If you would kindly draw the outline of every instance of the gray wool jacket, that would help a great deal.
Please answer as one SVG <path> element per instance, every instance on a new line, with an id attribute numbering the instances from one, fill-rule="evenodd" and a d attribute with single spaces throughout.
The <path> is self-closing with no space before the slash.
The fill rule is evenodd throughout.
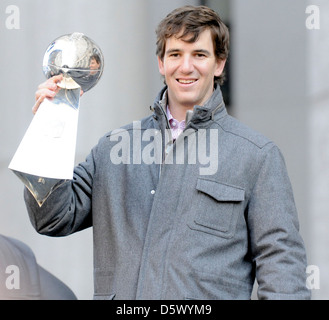
<path id="1" fill-rule="evenodd" d="M 303 241 L 299 233 L 299 224 L 291 186 L 283 158 L 277 146 L 265 137 L 242 124 L 227 114 L 219 86 L 205 106 L 195 106 L 193 114 L 188 115 L 186 128 L 176 141 L 172 141 L 165 110 L 166 100 L 165 88 L 159 93 L 150 116 L 106 134 L 92 150 L 85 162 L 75 167 L 73 180 L 61 184 L 40 207 L 26 188 L 24 194 L 28 211 L 32 224 L 39 233 L 51 236 L 64 236 L 93 226 L 94 242 L 94 299 L 250 299 L 255 278 L 258 283 L 258 299 L 310 299 L 310 292 L 306 287 L 306 255 Z"/>

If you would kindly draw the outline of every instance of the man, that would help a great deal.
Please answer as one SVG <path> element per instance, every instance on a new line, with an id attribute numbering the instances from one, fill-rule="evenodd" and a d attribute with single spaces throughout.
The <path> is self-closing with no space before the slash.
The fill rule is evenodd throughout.
<path id="1" fill-rule="evenodd" d="M 161 90 L 154 104 L 153 115 L 105 135 L 84 162 L 75 168 L 73 180 L 63 184 L 54 191 L 40 209 L 29 191 L 25 190 L 25 199 L 32 223 L 39 233 L 54 236 L 64 236 L 91 226 L 94 232 L 95 298 L 112 299 L 250 299 L 255 278 L 258 283 L 258 298 L 263 299 L 310 299 L 310 294 L 306 287 L 306 253 L 298 229 L 298 220 L 291 187 L 283 159 L 280 152 L 273 142 L 243 125 L 227 114 L 220 90 L 229 43 L 228 30 L 214 11 L 206 7 L 185 6 L 170 13 L 157 27 L 157 51 L 159 70 L 164 77 L 166 86 Z M 62 77 L 57 76 L 40 85 L 36 94 L 35 112 L 44 97 L 52 98 L 57 89 L 56 84 Z"/>

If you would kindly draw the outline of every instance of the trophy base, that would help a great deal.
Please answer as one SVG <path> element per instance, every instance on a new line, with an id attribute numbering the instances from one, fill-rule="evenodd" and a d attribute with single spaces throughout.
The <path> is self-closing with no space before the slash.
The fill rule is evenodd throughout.
<path id="1" fill-rule="evenodd" d="M 29 174 L 14 170 L 12 170 L 24 184 L 31 193 L 37 202 L 40 208 L 52 192 L 66 181 L 68 180 L 63 179 L 58 179 L 42 177 Z"/>

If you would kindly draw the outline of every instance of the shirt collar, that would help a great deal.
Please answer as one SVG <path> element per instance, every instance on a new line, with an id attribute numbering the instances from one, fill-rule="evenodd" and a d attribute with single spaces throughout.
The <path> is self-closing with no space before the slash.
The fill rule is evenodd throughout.
<path id="1" fill-rule="evenodd" d="M 180 127 L 185 127 L 185 120 L 179 121 L 174 118 L 171 113 L 168 105 L 167 104 L 166 111 L 167 116 L 170 126 L 173 127 L 173 122 L 175 122 L 175 123 L 180 125 Z"/>
<path id="2" fill-rule="evenodd" d="M 170 122 L 174 119 L 171 113 L 168 104 L 166 107 L 166 112 L 169 123 Z"/>

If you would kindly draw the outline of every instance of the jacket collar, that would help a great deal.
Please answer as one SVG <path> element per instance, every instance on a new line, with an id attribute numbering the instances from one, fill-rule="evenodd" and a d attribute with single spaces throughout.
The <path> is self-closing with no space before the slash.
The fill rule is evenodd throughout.
<path id="1" fill-rule="evenodd" d="M 220 86 L 215 84 L 214 91 L 212 95 L 204 105 L 205 106 L 194 106 L 193 113 L 187 114 L 186 123 L 187 126 L 190 121 L 193 125 L 202 126 L 210 121 L 210 120 L 215 121 L 227 114 L 226 108 L 224 103 Z M 166 115 L 167 97 L 167 86 L 165 86 L 159 93 L 155 101 L 153 110 L 155 117 L 159 122 L 160 119 L 160 128 L 163 124 L 167 128 L 169 128 L 168 120 Z"/>

